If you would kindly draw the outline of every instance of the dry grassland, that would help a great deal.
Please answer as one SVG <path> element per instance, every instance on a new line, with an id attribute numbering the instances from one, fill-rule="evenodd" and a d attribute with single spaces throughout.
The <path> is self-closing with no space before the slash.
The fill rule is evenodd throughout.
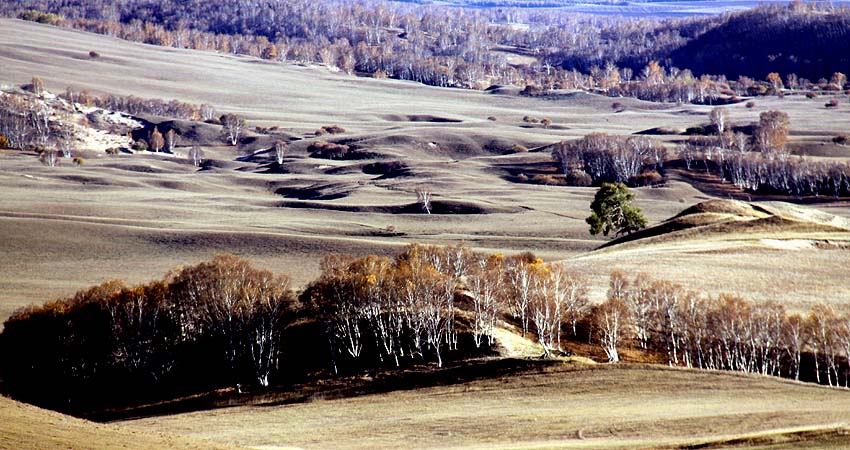
<path id="1" fill-rule="evenodd" d="M 360 448 L 364 449 L 417 448 L 477 449 L 482 448 L 684 448 L 706 443 L 706 448 L 749 446 L 756 448 L 797 448 L 803 436 L 810 448 L 850 448 L 847 419 L 850 415 L 850 392 L 776 379 L 723 372 L 693 371 L 644 366 L 613 367 L 566 364 L 537 373 L 468 383 L 335 400 L 318 399 L 308 403 L 277 406 L 239 407 L 121 422 L 125 427 L 174 433 L 256 448 Z"/>
<path id="2" fill-rule="evenodd" d="M 117 449 L 121 448 L 146 449 L 173 449 L 190 450 L 235 448 L 235 446 L 216 443 L 206 440 L 167 434 L 161 432 L 139 430 L 107 424 L 99 424 L 79 419 L 0 397 L 0 448 L 17 450 L 74 449 Z"/>
<path id="3" fill-rule="evenodd" d="M 204 148 L 213 164 L 200 172 L 180 156 L 88 154 L 84 166 L 42 167 L 32 155 L 0 151 L 0 319 L 23 305 L 73 293 L 77 289 L 116 277 L 139 283 L 161 275 L 165 270 L 228 251 L 253 260 L 258 265 L 291 274 L 299 286 L 316 276 L 320 258 L 329 252 L 390 254 L 406 243 L 467 243 L 481 250 L 508 252 L 531 250 L 550 260 L 564 260 L 589 276 L 596 299 L 604 295 L 610 270 L 643 271 L 710 292 L 734 291 L 756 298 L 775 298 L 799 309 L 821 300 L 845 304 L 850 300 L 850 250 L 840 245 L 825 248 L 811 244 L 847 240 L 841 233 L 764 229 L 757 233 L 703 234 L 591 251 L 606 241 L 589 236 L 584 221 L 595 189 L 515 184 L 512 175 L 547 171 L 549 156 L 542 152 L 509 154 L 514 143 L 533 148 L 596 131 L 626 134 L 657 127 L 684 128 L 706 123 L 710 107 L 661 105 L 619 98 L 626 111 L 614 114 L 610 98 L 574 92 L 556 98 L 540 99 L 427 87 L 415 83 L 357 78 L 314 67 L 300 67 L 219 54 L 160 48 L 6 19 L 0 21 L 0 83 L 26 84 L 34 74 L 43 78 L 51 91 L 62 91 L 67 85 L 96 92 L 211 103 L 221 111 L 245 114 L 251 125 L 278 126 L 297 141 L 283 171 L 273 169 L 264 136 L 238 149 L 215 145 Z M 621 368 L 566 365 L 546 373 L 287 406 L 241 407 L 124 422 L 124 428 L 86 423 L 4 400 L 0 409 L 0 447 L 143 448 L 211 448 L 157 433 L 166 432 L 257 448 L 677 448 L 683 446 L 777 448 L 849 448 L 850 393 L 771 378 L 637 366 Z M 827 111 L 821 100 L 758 98 L 754 109 L 729 106 L 733 122 L 752 122 L 766 109 L 781 109 L 790 113 L 795 148 L 818 158 L 850 158 L 850 149 L 831 144 L 831 137 L 846 130 L 848 103 Z M 334 137 L 388 159 L 403 160 L 410 170 L 403 176 L 380 177 L 363 173 L 363 161 L 328 161 L 308 157 L 306 148 L 318 126 L 340 124 L 348 133 Z M 663 188 L 637 190 L 638 202 L 654 225 L 711 196 L 676 178 Z M 387 214 L 415 201 L 415 190 L 424 187 L 433 191 L 434 199 L 477 214 Z M 848 203 L 812 205 L 819 210 L 850 218 Z M 554 125 L 546 130 L 523 123 L 522 116 L 549 117 Z M 88 51 L 98 51 L 102 58 L 88 59 Z"/>
<path id="4" fill-rule="evenodd" d="M 706 122 L 709 107 L 652 104 L 631 99 L 618 99 L 627 110 L 613 114 L 610 98 L 574 92 L 550 100 L 428 87 L 408 82 L 355 78 L 316 67 L 300 67 L 212 53 L 166 49 L 12 20 L 0 20 L 0 81 L 22 84 L 38 74 L 54 92 L 69 86 L 98 92 L 212 103 L 221 111 L 245 113 L 251 125 L 278 126 L 289 136 L 306 138 L 294 143 L 285 174 L 268 169 L 273 155 L 263 151 L 262 138 L 240 149 L 207 147 L 213 166 L 200 172 L 180 157 L 145 155 L 89 155 L 83 167 L 42 168 L 34 156 L 0 152 L 0 236 L 0 317 L 6 317 L 18 306 L 72 293 L 82 287 L 116 277 L 141 283 L 176 265 L 194 263 L 220 252 L 231 252 L 292 276 L 301 285 L 316 275 L 320 257 L 330 251 L 387 254 L 410 242 L 449 243 L 464 241 L 481 250 L 509 252 L 532 250 L 549 260 L 579 256 L 605 242 L 589 235 L 583 221 L 594 189 L 518 184 L 510 176 L 546 169 L 549 159 L 546 153 L 506 154 L 515 143 L 531 148 L 596 131 L 624 134 L 656 127 L 684 128 Z M 757 297 L 779 295 L 779 299 L 806 305 L 818 300 L 848 300 L 845 270 L 850 254 L 845 250 L 784 249 L 750 240 L 744 245 L 706 243 L 697 236 L 691 248 L 660 248 L 586 256 L 574 263 L 592 277 L 597 298 L 604 290 L 607 273 L 614 267 L 643 270 L 713 291 L 720 287 Z M 790 112 L 795 144 L 813 154 L 847 158 L 850 150 L 830 143 L 831 136 L 845 129 L 847 110 L 826 110 L 818 100 L 758 98 L 756 109 L 730 106 L 733 122 L 756 121 L 759 112 L 776 107 Z M 361 161 L 329 161 L 306 157 L 313 130 L 333 122 L 349 130 L 338 138 L 386 159 L 403 160 L 410 169 L 404 177 L 380 177 L 364 174 Z M 709 196 L 675 179 L 664 189 L 638 189 L 638 203 L 654 224 Z M 414 202 L 416 188 L 432 189 L 435 201 L 452 202 L 479 214 L 430 215 L 386 213 Z M 554 126 L 546 130 L 523 123 L 522 116 L 551 117 Z M 821 208 L 848 217 L 850 209 L 843 204 Z M 90 49 L 103 55 L 97 60 L 88 59 Z"/>

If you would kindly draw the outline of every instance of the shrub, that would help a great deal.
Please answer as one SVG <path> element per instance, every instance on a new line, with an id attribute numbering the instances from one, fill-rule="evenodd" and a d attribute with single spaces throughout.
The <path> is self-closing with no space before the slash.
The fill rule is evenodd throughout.
<path id="1" fill-rule="evenodd" d="M 759 85 L 751 86 L 747 88 L 747 91 L 748 95 L 753 96 L 766 95 L 768 92 L 768 87 L 760 84 Z"/>
<path id="2" fill-rule="evenodd" d="M 582 170 L 575 169 L 570 171 L 565 175 L 565 180 L 568 185 L 573 186 L 584 187 L 591 186 L 593 181 L 591 176 Z"/>
<path id="3" fill-rule="evenodd" d="M 833 143 L 835 143 L 841 145 L 846 145 L 850 144 L 850 135 L 845 134 L 841 134 L 841 135 L 836 136 L 832 139 Z"/>
<path id="4" fill-rule="evenodd" d="M 528 84 L 519 94 L 525 96 L 530 96 L 534 97 L 543 95 L 546 91 L 544 89 L 538 86 Z"/>
<path id="5" fill-rule="evenodd" d="M 661 184 L 665 181 L 662 175 L 656 171 L 649 171 L 639 174 L 637 177 L 636 176 L 632 182 L 635 186 L 656 186 Z"/>
<path id="6" fill-rule="evenodd" d="M 805 95 L 807 99 L 813 99 L 818 97 L 817 93 L 810 91 L 805 93 Z"/>
<path id="7" fill-rule="evenodd" d="M 0 149 L 5 149 L 10 147 L 10 145 L 9 141 L 4 135 L 0 134 Z"/>
<path id="8" fill-rule="evenodd" d="M 749 101 L 745 104 L 746 108 L 750 109 L 754 108 L 756 104 L 755 101 Z"/>
<path id="9" fill-rule="evenodd" d="M 614 102 L 613 104 L 612 102 L 611 108 L 617 112 L 621 112 L 621 111 L 625 110 L 625 106 L 622 103 L 618 102 Z"/>
<path id="10" fill-rule="evenodd" d="M 527 183 L 529 179 L 528 176 L 523 173 L 521 173 L 516 177 L 517 181 L 525 183 L 526 181 Z"/>
<path id="11" fill-rule="evenodd" d="M 131 148 L 136 151 L 147 151 L 149 148 L 148 143 L 143 140 L 136 140 L 138 141 L 134 141 L 131 145 Z M 113 154 L 117 153 L 117 150 L 115 153 L 111 153 Z"/>
<path id="12" fill-rule="evenodd" d="M 73 161 L 74 164 L 78 166 L 82 166 L 85 162 L 85 160 L 81 157 L 77 156 L 79 157 L 74 157 L 72 161 Z"/>
<path id="13" fill-rule="evenodd" d="M 548 174 L 537 174 L 532 177 L 530 181 L 535 184 L 550 185 L 557 186 L 561 186 L 565 185 L 564 179 L 556 175 Z"/>
<path id="14" fill-rule="evenodd" d="M 326 126 L 322 127 L 323 130 L 329 134 L 339 134 L 344 133 L 347 131 L 346 130 L 338 125 L 329 125 L 331 126 Z"/>
<path id="15" fill-rule="evenodd" d="M 381 161 L 364 165 L 362 169 L 364 173 L 372 175 L 386 175 L 396 173 L 406 169 L 407 167 L 404 163 L 398 160 L 394 160 L 390 161 Z"/>
<path id="16" fill-rule="evenodd" d="M 118 148 L 110 147 L 112 148 L 108 148 L 104 151 L 109 155 L 115 155 L 119 153 L 119 149 Z M 146 143 L 142 142 L 145 146 L 146 148 Z"/>
<path id="17" fill-rule="evenodd" d="M 88 54 L 91 59 L 95 59 L 100 57 L 100 55 L 98 52 L 94 51 L 89 51 L 89 53 Z"/>
<path id="18" fill-rule="evenodd" d="M 832 98 L 834 99 L 830 99 L 825 105 L 825 107 L 830 108 L 838 107 L 839 103 L 838 99 Z"/>
<path id="19" fill-rule="evenodd" d="M 62 19 L 57 15 L 33 10 L 29 10 L 22 13 L 19 17 L 23 20 L 46 24 L 54 25 Z"/>
<path id="20" fill-rule="evenodd" d="M 349 146 L 340 144 L 325 142 L 327 141 L 316 141 L 309 146 L 308 149 L 312 154 L 313 157 L 328 159 L 344 159 L 349 150 Z"/>

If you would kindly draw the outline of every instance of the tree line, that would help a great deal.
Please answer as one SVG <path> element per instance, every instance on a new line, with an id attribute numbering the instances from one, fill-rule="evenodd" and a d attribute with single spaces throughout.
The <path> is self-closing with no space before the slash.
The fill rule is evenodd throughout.
<path id="1" fill-rule="evenodd" d="M 660 141 L 646 136 L 620 136 L 601 133 L 592 133 L 579 139 L 559 142 L 552 148 L 552 157 L 566 177 L 567 184 L 581 186 L 598 185 L 602 183 L 623 183 L 632 186 L 638 186 L 661 183 L 662 177 L 657 171 L 662 168 L 667 155 L 667 150 Z"/>
<path id="2" fill-rule="evenodd" d="M 653 280 L 643 273 L 631 279 L 616 270 L 612 273 L 606 301 L 597 306 L 594 318 L 599 340 L 610 360 L 619 360 L 619 347 L 630 347 L 653 351 L 664 356 L 668 365 L 771 375 L 846 387 L 850 381 L 850 309 L 843 305 L 839 309 L 823 303 L 816 304 L 808 313 L 788 312 L 782 304 L 772 301 L 754 303 L 732 294 L 709 296 L 689 290 L 674 282 Z"/>
<path id="3" fill-rule="evenodd" d="M 55 112 L 44 101 L 40 96 L 43 91 L 43 82 L 40 78 L 34 77 L 31 86 L 34 95 L 15 95 L 10 93 L 0 92 L 0 148 L 24 149 L 29 147 L 40 148 L 45 148 L 51 145 L 61 146 L 68 138 L 70 130 L 59 121 L 51 119 Z"/>
<path id="4" fill-rule="evenodd" d="M 770 72 L 783 71 L 787 76 L 789 89 L 831 88 L 829 81 L 804 79 L 849 70 L 844 59 L 822 58 L 818 75 L 812 75 L 806 49 L 821 47 L 814 44 L 794 53 L 777 50 L 769 55 L 784 55 L 780 68 L 768 57 L 747 56 L 753 67 L 739 74 L 698 70 L 702 60 L 685 58 L 690 53 L 677 51 L 724 26 L 744 33 L 752 23 L 768 22 L 775 28 L 790 21 L 799 25 L 800 34 L 811 28 L 836 30 L 836 24 L 850 19 L 850 8 L 818 5 L 761 6 L 752 11 L 707 18 L 655 19 L 587 16 L 550 10 L 499 8 L 470 9 L 372 1 L 348 2 L 325 0 L 318 5 L 306 0 L 267 2 L 253 1 L 166 1 L 132 0 L 127 2 L 36 0 L 25 2 L 0 2 L 0 14 L 89 31 L 138 42 L 172 47 L 208 50 L 300 63 L 320 63 L 348 72 L 411 80 L 431 85 L 482 89 L 494 84 L 512 84 L 544 93 L 557 88 L 587 89 L 614 96 L 627 95 L 649 100 L 712 103 L 737 95 L 757 95 L 773 92 L 769 80 L 757 81 Z M 512 53 L 534 57 L 535 63 L 510 64 L 508 56 Z M 719 54 L 710 61 L 734 60 Z M 832 48 L 833 40 L 822 44 L 822 48 Z M 750 41 L 738 38 L 729 42 Z"/>
<path id="5" fill-rule="evenodd" d="M 736 127 L 728 123 L 728 115 L 724 108 L 715 108 L 710 115 L 714 135 L 693 137 L 679 148 L 679 155 L 688 170 L 700 170 L 717 175 L 724 182 L 730 182 L 740 189 L 755 193 L 789 195 L 797 197 L 826 195 L 836 198 L 850 196 L 850 165 L 840 162 L 830 162 L 815 161 L 805 156 L 792 155 L 787 145 L 790 123 L 788 115 L 780 111 L 768 111 L 761 113 L 758 123 L 748 127 Z"/>
<path id="6" fill-rule="evenodd" d="M 152 98 L 142 98 L 131 95 L 125 96 L 112 94 L 96 95 L 87 90 L 77 90 L 68 86 L 65 91 L 57 95 L 66 101 L 89 107 L 94 107 L 126 113 L 132 115 L 139 115 L 143 114 L 197 121 L 208 121 L 217 118 L 217 113 L 213 105 L 205 104 L 198 105 L 175 100 L 167 100 Z"/>
<path id="7" fill-rule="evenodd" d="M 5 322 L 2 335 L 3 367 L 3 387 L 8 393 L 31 402 L 59 409 L 78 412 L 129 403 L 149 401 L 222 386 L 256 385 L 268 387 L 270 377 L 283 370 L 281 335 L 297 303 L 287 277 L 252 267 L 248 262 L 232 256 L 220 256 L 210 261 L 173 271 L 163 279 L 137 286 L 128 286 L 116 279 L 82 291 L 69 298 L 21 309 Z"/>
<path id="8" fill-rule="evenodd" d="M 72 297 L 18 310 L 6 321 L 0 339 L 2 386 L 7 394 L 42 406 L 78 413 L 175 397 L 225 387 L 241 390 L 281 386 L 304 377 L 357 372 L 375 369 L 389 370 L 423 364 L 443 365 L 445 361 L 489 354 L 498 348 L 497 329 L 511 327 L 539 343 L 545 358 L 568 350 L 570 341 L 594 342 L 610 362 L 620 361 L 623 348 L 658 356 L 671 365 L 748 372 L 847 386 L 850 349 L 850 312 L 818 304 L 807 314 L 787 312 L 781 304 L 749 302 L 735 295 L 709 296 L 689 291 L 677 284 L 640 275 L 631 280 L 620 272 L 612 272 L 607 300 L 595 305 L 588 301 L 588 280 L 562 263 L 546 263 L 529 253 L 508 256 L 475 252 L 462 245 L 447 247 L 410 245 L 394 257 L 329 255 L 323 262 L 321 275 L 296 296 L 287 277 L 253 267 L 250 262 L 228 255 L 170 272 L 162 279 L 132 287 L 114 280 L 79 292 Z"/>
<path id="9" fill-rule="evenodd" d="M 87 113 L 82 126 L 106 129 L 113 133 L 123 133 L 122 128 L 103 123 L 98 115 L 88 112 L 85 108 L 97 108 L 129 114 L 134 116 L 149 115 L 203 122 L 222 126 L 221 139 L 231 145 L 238 145 L 247 130 L 247 122 L 240 114 L 226 113 L 219 116 L 215 108 L 208 104 L 195 104 L 178 101 L 107 94 L 97 96 L 86 90 L 76 90 L 70 87 L 53 98 L 45 90 L 43 81 L 38 77 L 33 77 L 32 82 L 19 91 L 0 92 L 0 149 L 34 150 L 40 153 L 42 162 L 50 166 L 56 165 L 60 157 L 70 158 L 75 150 L 76 131 L 71 118 L 74 113 Z M 143 137 L 130 132 L 134 139 L 129 146 L 134 150 L 173 151 L 178 142 L 178 132 L 173 128 L 161 129 L 154 127 Z M 200 148 L 193 150 L 190 158 L 197 165 L 202 157 Z M 108 149 L 107 153 L 114 153 L 119 149 Z"/>

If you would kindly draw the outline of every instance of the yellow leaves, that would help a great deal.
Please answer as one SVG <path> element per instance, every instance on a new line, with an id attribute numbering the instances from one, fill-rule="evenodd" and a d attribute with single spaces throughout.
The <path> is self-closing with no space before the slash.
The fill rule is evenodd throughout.
<path id="1" fill-rule="evenodd" d="M 541 258 L 536 258 L 535 261 L 529 264 L 529 270 L 533 273 L 537 274 L 541 276 L 545 276 L 550 273 L 550 269 L 549 265 L 545 263 Z"/>

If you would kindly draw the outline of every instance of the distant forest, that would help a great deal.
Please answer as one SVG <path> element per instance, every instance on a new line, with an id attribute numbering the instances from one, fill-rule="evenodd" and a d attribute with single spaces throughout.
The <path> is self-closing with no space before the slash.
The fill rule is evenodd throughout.
<path id="1" fill-rule="evenodd" d="M 4 0 L 0 2 L 0 15 L 75 28 L 155 45 L 217 51 L 299 63 L 321 63 L 348 73 L 411 80 L 431 85 L 483 89 L 496 85 L 530 87 L 526 93 L 537 95 L 553 89 L 583 89 L 650 100 L 713 103 L 739 95 L 760 95 L 782 87 L 805 90 L 827 88 L 835 73 L 847 73 L 849 66 L 850 7 L 798 2 L 787 5 L 769 5 L 742 12 L 710 17 L 667 19 L 604 17 L 533 8 L 461 8 L 366 0 L 352 2 L 292 0 L 288 1 L 230 0 L 130 0 L 119 2 L 103 0 Z M 784 81 L 784 87 L 764 79 L 770 74 Z"/>

